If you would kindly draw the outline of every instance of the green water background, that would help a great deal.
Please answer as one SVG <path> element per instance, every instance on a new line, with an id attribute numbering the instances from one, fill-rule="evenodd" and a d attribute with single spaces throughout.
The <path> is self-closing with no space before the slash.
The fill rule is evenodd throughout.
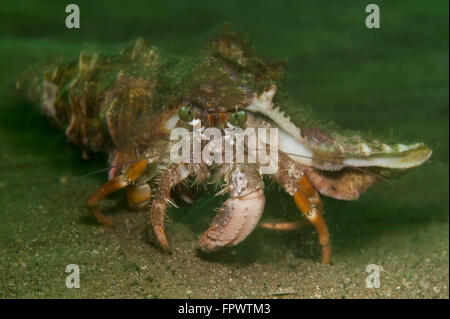
<path id="1" fill-rule="evenodd" d="M 381 28 L 376 30 L 364 27 L 366 1 L 297 1 L 175 1 L 76 1 L 81 10 L 81 29 L 65 29 L 65 1 L 1 1 L 0 9 L 0 296 L 4 298 L 81 297 L 126 297 L 169 298 L 200 297 L 375 298 L 379 297 L 448 298 L 448 218 L 449 208 L 448 159 L 449 155 L 448 78 L 448 1 L 376 1 L 381 9 Z M 63 135 L 49 126 L 44 118 L 14 92 L 14 79 L 30 64 L 58 56 L 75 57 L 82 48 L 94 46 L 107 52 L 116 52 L 131 40 L 141 36 L 165 51 L 175 54 L 190 54 L 202 46 L 208 32 L 227 21 L 249 35 L 258 51 L 271 56 L 288 58 L 287 85 L 289 94 L 302 105 L 311 105 L 317 116 L 325 121 L 333 121 L 347 129 L 364 130 L 409 141 L 424 141 L 434 152 L 430 162 L 395 181 L 393 186 L 383 183 L 376 185 L 355 203 L 323 199 L 333 247 L 333 263 L 328 266 L 319 265 L 320 251 L 314 229 L 306 228 L 296 232 L 282 233 L 258 229 L 241 245 L 210 255 L 199 254 L 196 239 L 207 227 L 222 199 L 213 197 L 209 192 L 193 205 L 170 210 L 167 233 L 174 252 L 167 255 L 153 245 L 146 234 L 147 214 L 128 212 L 119 194 L 106 205 L 120 226 L 115 230 L 104 229 L 93 222 L 84 208 L 85 198 L 106 179 L 104 174 L 59 183 L 62 177 L 77 176 L 105 167 L 104 161 L 82 161 L 80 151 L 67 144 Z M 289 197 L 275 187 L 269 187 L 263 220 L 295 220 L 299 215 Z M 365 266 L 372 263 L 382 266 L 381 289 L 365 289 Z M 65 266 L 73 263 L 81 266 L 81 289 L 66 289 Z"/>

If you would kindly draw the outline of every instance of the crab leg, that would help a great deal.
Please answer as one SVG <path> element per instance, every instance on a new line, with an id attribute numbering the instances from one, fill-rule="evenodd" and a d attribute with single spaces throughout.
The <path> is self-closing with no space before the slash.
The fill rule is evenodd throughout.
<path id="1" fill-rule="evenodd" d="M 288 231 L 297 230 L 303 227 L 310 225 L 309 221 L 302 219 L 303 220 L 288 222 L 264 222 L 259 224 L 259 226 L 266 229 L 275 230 Z"/>
<path id="2" fill-rule="evenodd" d="M 326 264 L 330 262 L 331 256 L 331 248 L 328 229 L 325 221 L 322 215 L 322 206 L 319 195 L 312 186 L 306 176 L 304 174 L 298 181 L 298 189 L 294 195 L 294 200 L 297 206 L 304 215 L 314 226 L 319 236 L 319 241 L 322 247 L 322 263 Z"/>
<path id="3" fill-rule="evenodd" d="M 149 201 L 151 197 L 151 188 L 149 184 L 147 183 L 143 183 L 145 184 L 135 185 L 128 187 L 126 195 L 129 206 L 132 209 L 139 210 L 145 208 L 148 204 Z"/>
<path id="4" fill-rule="evenodd" d="M 189 168 L 182 164 L 171 164 L 161 176 L 157 190 L 151 206 L 150 214 L 150 218 L 153 229 L 158 240 L 161 245 L 165 250 L 169 250 L 169 246 L 164 229 L 164 220 L 167 208 L 167 204 L 171 195 L 171 189 L 187 178 L 190 174 Z"/>
<path id="5" fill-rule="evenodd" d="M 224 178 L 227 183 L 226 191 L 230 192 L 230 197 L 223 205 L 212 221 L 210 226 L 206 232 L 200 237 L 199 242 L 201 249 L 208 252 L 217 250 L 225 246 L 235 246 L 246 238 L 253 230 L 256 226 L 263 212 L 265 202 L 265 198 L 263 190 L 264 184 L 258 171 L 253 167 L 238 166 L 231 171 L 231 175 Z"/>
<path id="6" fill-rule="evenodd" d="M 101 212 L 96 206 L 101 200 L 105 198 L 110 194 L 131 184 L 142 175 L 145 170 L 147 166 L 148 162 L 147 160 L 142 160 L 135 163 L 131 164 L 124 174 L 113 178 L 108 181 L 104 184 L 98 189 L 89 196 L 87 200 L 87 206 L 94 216 L 99 223 L 110 226 L 114 226 L 114 223 Z"/>
<path id="7" fill-rule="evenodd" d="M 331 256 L 331 248 L 329 240 L 329 235 L 326 223 L 322 215 L 322 205 L 318 194 L 309 181 L 304 172 L 301 166 L 294 162 L 288 157 L 286 155 L 279 153 L 279 168 L 277 172 L 270 176 L 279 184 L 293 197 L 297 206 L 309 222 L 313 224 L 317 231 L 319 236 L 319 241 L 322 247 L 322 263 L 329 263 Z M 276 223 L 265 228 L 280 229 L 280 228 Z M 287 224 L 285 228 L 291 229 L 295 228 L 294 224 Z"/>

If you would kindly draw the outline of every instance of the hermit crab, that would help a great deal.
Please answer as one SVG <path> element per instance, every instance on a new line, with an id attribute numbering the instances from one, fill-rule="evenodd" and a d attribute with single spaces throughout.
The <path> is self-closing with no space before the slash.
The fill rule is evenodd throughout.
<path id="1" fill-rule="evenodd" d="M 160 51 L 140 39 L 116 55 L 108 56 L 85 52 L 80 54 L 78 61 L 55 61 L 31 69 L 17 85 L 32 99 L 40 101 L 42 111 L 54 125 L 65 131 L 68 141 L 79 146 L 87 157 L 95 153 L 106 153 L 109 157 L 110 168 L 107 182 L 87 198 L 87 208 L 101 224 L 113 226 L 113 221 L 102 213 L 98 207 L 99 202 L 113 192 L 125 188 L 128 202 L 132 208 L 149 210 L 152 229 L 162 247 L 169 250 L 164 228 L 164 219 L 174 191 L 181 184 L 188 188 L 197 185 L 220 185 L 222 193 L 230 194 L 199 241 L 201 249 L 208 252 L 240 243 L 253 231 L 259 221 L 265 206 L 264 179 L 274 180 L 292 197 L 305 219 L 315 226 L 322 249 L 322 263 L 329 263 L 331 256 L 330 240 L 319 194 L 342 200 L 354 200 L 376 181 L 421 165 L 431 156 L 431 151 L 424 143 L 404 144 L 367 140 L 361 135 L 330 131 L 309 125 L 303 113 L 294 107 L 285 108 L 283 93 L 283 61 L 266 58 L 256 52 L 246 37 L 226 27 L 222 32 L 212 38 L 198 54 L 189 58 L 164 57 Z M 233 139 L 252 129 L 277 129 L 276 141 L 258 138 L 258 145 L 269 152 L 275 150 L 275 156 L 269 159 L 276 169 L 263 173 L 263 166 L 260 160 L 237 162 L 237 153 L 225 160 L 222 153 L 226 146 L 233 146 Z M 183 128 L 202 147 L 209 145 L 208 153 L 217 156 L 215 161 L 206 160 L 202 157 L 196 161 L 191 153 L 181 161 L 173 159 L 173 148 L 179 141 L 171 138 L 174 130 Z M 235 135 L 223 134 L 212 144 L 204 138 L 205 130 L 213 127 L 223 133 L 232 128 Z M 265 227 L 279 229 L 296 227 L 295 223 L 263 223 Z M 243 154 L 249 159 L 252 152 L 248 139 L 243 141 Z"/>

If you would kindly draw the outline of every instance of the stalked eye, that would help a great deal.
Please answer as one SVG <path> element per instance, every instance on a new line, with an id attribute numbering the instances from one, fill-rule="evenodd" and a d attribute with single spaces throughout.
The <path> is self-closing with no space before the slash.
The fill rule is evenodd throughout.
<path id="1" fill-rule="evenodd" d="M 178 114 L 182 121 L 187 122 L 191 122 L 194 118 L 194 114 L 191 107 L 187 106 L 183 106 L 179 109 Z"/>
<path id="2" fill-rule="evenodd" d="M 232 125 L 241 127 L 242 126 L 244 125 L 247 120 L 247 115 L 245 111 L 237 111 L 230 116 L 229 120 Z"/>

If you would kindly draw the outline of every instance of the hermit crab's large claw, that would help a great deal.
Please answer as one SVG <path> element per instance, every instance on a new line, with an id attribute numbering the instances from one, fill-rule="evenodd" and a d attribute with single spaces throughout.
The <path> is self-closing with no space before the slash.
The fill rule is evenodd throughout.
<path id="1" fill-rule="evenodd" d="M 236 245 L 245 239 L 253 230 L 256 226 L 263 212 L 265 203 L 265 198 L 262 188 L 241 197 L 230 198 L 226 201 L 218 213 L 213 219 L 209 228 L 200 238 L 199 243 L 203 251 L 214 251 L 225 246 L 232 246 Z"/>

